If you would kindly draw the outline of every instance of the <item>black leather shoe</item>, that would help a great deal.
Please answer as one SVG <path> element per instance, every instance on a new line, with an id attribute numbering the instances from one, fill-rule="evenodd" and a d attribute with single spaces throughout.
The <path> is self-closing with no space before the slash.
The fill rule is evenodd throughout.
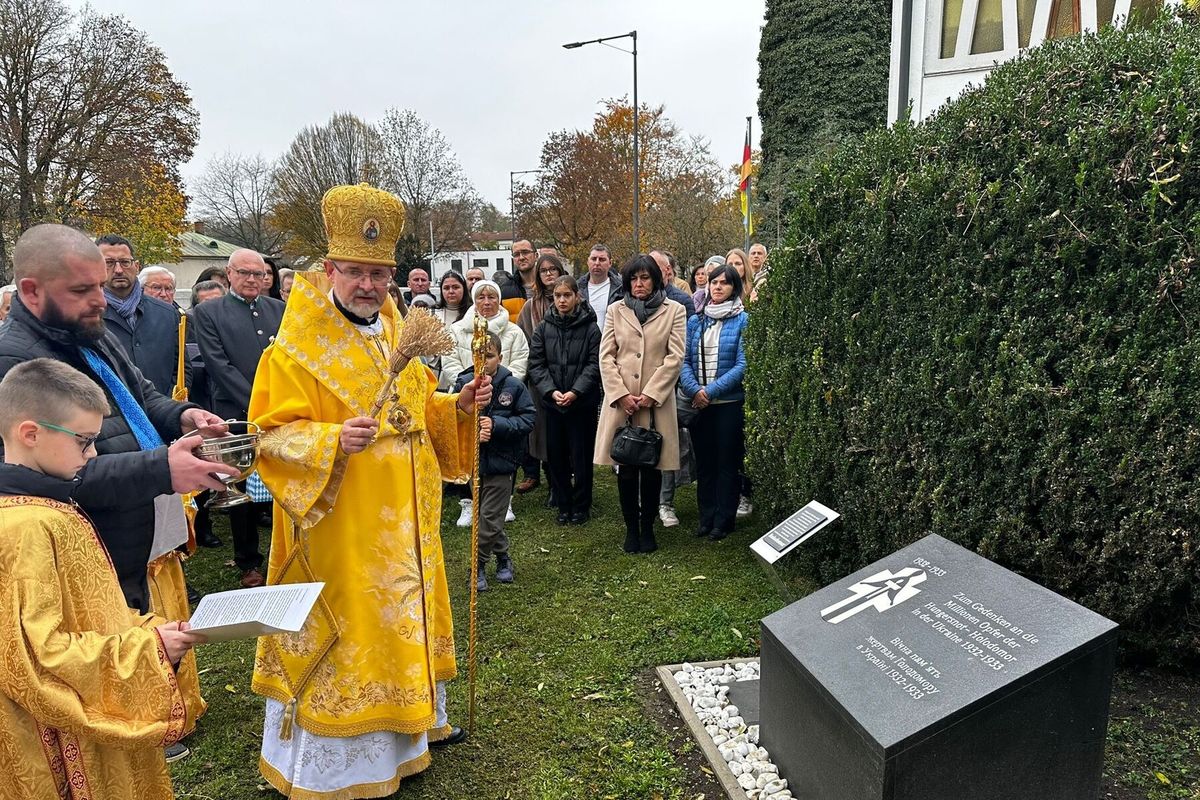
<path id="1" fill-rule="evenodd" d="M 197 605 L 201 599 L 201 594 L 189 585 L 187 585 L 187 599 L 190 605 Z"/>
<path id="2" fill-rule="evenodd" d="M 222 546 L 222 540 L 210 530 L 197 533 L 196 537 L 198 545 L 209 548 L 217 548 Z"/>
<path id="3" fill-rule="evenodd" d="M 570 517 L 570 524 L 575 525 L 585 525 L 589 520 L 589 516 L 588 512 L 575 512 Z"/>
<path id="4" fill-rule="evenodd" d="M 181 742 L 178 742 L 166 747 L 164 753 L 166 762 L 170 764 L 188 757 L 191 753 L 190 748 Z"/>
<path id="5" fill-rule="evenodd" d="M 559 512 L 556 518 L 557 525 L 566 525 L 570 520 L 570 515 L 566 512 Z"/>
<path id="6" fill-rule="evenodd" d="M 698 538 L 706 538 L 710 536 L 711 532 L 710 530 L 702 527 L 696 530 L 694 536 Z"/>
<path id="7" fill-rule="evenodd" d="M 443 739 L 428 742 L 430 747 L 443 747 L 463 742 L 467 739 L 468 735 L 465 729 L 457 726 L 453 726 L 449 735 Z"/>
<path id="8" fill-rule="evenodd" d="M 725 539 L 729 535 L 729 531 L 724 531 L 714 530 L 708 534 L 708 538 L 713 541 L 719 541 Z"/>

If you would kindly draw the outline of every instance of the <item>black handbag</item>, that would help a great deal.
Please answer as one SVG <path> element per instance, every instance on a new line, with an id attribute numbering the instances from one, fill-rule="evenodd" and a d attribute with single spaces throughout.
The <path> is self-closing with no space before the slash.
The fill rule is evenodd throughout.
<path id="1" fill-rule="evenodd" d="M 651 412 L 651 426 L 649 430 L 632 424 L 632 417 L 627 417 L 625 424 L 619 428 L 614 438 L 611 449 L 611 459 L 619 465 L 635 467 L 658 467 L 663 441 L 663 436 L 654 429 L 653 412 Z"/>

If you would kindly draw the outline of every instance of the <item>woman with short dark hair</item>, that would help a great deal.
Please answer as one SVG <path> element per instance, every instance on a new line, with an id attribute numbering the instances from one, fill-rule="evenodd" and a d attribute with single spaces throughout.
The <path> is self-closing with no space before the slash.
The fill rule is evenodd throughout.
<path id="1" fill-rule="evenodd" d="M 708 274 L 708 299 L 702 311 L 688 321 L 686 354 L 680 378 L 680 389 L 698 412 L 690 427 L 697 471 L 697 496 L 700 520 L 696 535 L 714 540 L 723 539 L 733 531 L 739 502 L 740 481 L 738 474 L 744 456 L 744 392 L 743 379 L 745 370 L 744 333 L 748 318 L 742 303 L 743 281 L 734 266 L 720 264 Z"/>
<path id="2" fill-rule="evenodd" d="M 626 533 L 624 551 L 648 553 L 657 549 L 653 526 L 657 515 L 663 470 L 679 470 L 679 445 L 675 397 L 675 387 L 683 360 L 686 313 L 684 306 L 666 297 L 662 272 L 653 258 L 642 253 L 625 262 L 621 270 L 624 299 L 608 306 L 600 348 L 600 369 L 604 395 L 594 454 L 595 464 L 614 465 L 611 453 L 614 437 L 627 422 L 642 428 L 654 428 L 663 438 L 658 464 L 647 467 L 620 465 L 618 469 L 618 489 Z"/>
<path id="3" fill-rule="evenodd" d="M 223 285 L 227 291 L 229 288 L 229 282 L 226 267 L 220 266 L 211 266 L 203 270 L 194 282 L 193 287 L 197 284 L 209 281 L 215 281 Z"/>

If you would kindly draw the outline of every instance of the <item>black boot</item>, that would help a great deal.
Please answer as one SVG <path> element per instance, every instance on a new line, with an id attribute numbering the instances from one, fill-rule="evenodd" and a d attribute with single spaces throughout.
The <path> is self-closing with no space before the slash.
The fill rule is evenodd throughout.
<path id="1" fill-rule="evenodd" d="M 640 538 L 636 521 L 630 521 L 626 520 L 626 536 L 623 546 L 623 550 L 627 553 L 636 553 L 641 552 L 640 547 Z"/>
<path id="2" fill-rule="evenodd" d="M 655 517 L 651 516 L 648 518 L 642 517 L 640 527 L 640 545 L 639 552 L 644 553 L 651 553 L 657 550 L 658 548 L 654 532 L 654 525 Z"/>
<path id="3" fill-rule="evenodd" d="M 637 485 L 635 481 L 623 481 L 618 473 L 618 491 L 622 514 L 626 529 L 626 535 L 623 550 L 628 553 L 640 553 L 639 518 L 639 509 L 637 495 Z"/>

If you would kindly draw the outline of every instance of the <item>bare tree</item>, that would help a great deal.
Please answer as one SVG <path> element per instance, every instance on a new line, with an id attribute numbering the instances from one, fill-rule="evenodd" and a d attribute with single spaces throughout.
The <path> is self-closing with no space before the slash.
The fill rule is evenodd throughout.
<path id="1" fill-rule="evenodd" d="M 429 227 L 432 220 L 434 242 L 431 248 L 441 251 L 457 249 L 465 244 L 473 226 L 480 203 L 453 150 L 443 134 L 409 109 L 388 109 L 378 126 L 384 151 L 385 186 L 396 193 L 406 205 L 408 230 L 423 245 L 429 245 Z"/>
<path id="2" fill-rule="evenodd" d="M 274 167 L 260 155 L 249 156 L 228 153 L 211 158 L 195 186 L 193 193 L 196 217 L 203 220 L 212 236 L 268 255 L 279 253 L 286 235 L 271 223 L 270 217 L 276 198 Z"/>
<path id="3" fill-rule="evenodd" d="M 300 132 L 280 160 L 273 174 L 276 198 L 270 217 L 270 224 L 286 235 L 282 250 L 288 257 L 314 260 L 323 258 L 328 249 L 320 205 L 326 191 L 338 185 L 366 182 L 379 185 L 381 176 L 379 135 L 373 127 L 350 113 L 335 114 L 326 125 L 307 127 Z"/>
<path id="4" fill-rule="evenodd" d="M 690 266 L 701 263 L 710 255 L 722 254 L 741 239 L 740 216 L 736 211 L 736 181 L 720 166 L 703 137 L 694 136 L 685 141 L 677 139 L 664 154 L 660 165 L 665 178 L 659 181 L 653 199 L 643 216 L 643 223 L 651 246 L 665 248 L 672 251 L 681 263 Z"/>
<path id="5" fill-rule="evenodd" d="M 197 136 L 197 118 L 185 86 L 174 80 L 158 47 L 121 17 L 98 15 L 86 8 L 77 16 L 60 0 L 0 0 L 0 153 L 0 248 L 7 253 L 6 241 L 41 221 L 72 222 L 112 185 L 152 163 L 163 169 L 168 180 L 177 181 L 179 164 L 190 158 Z"/>

